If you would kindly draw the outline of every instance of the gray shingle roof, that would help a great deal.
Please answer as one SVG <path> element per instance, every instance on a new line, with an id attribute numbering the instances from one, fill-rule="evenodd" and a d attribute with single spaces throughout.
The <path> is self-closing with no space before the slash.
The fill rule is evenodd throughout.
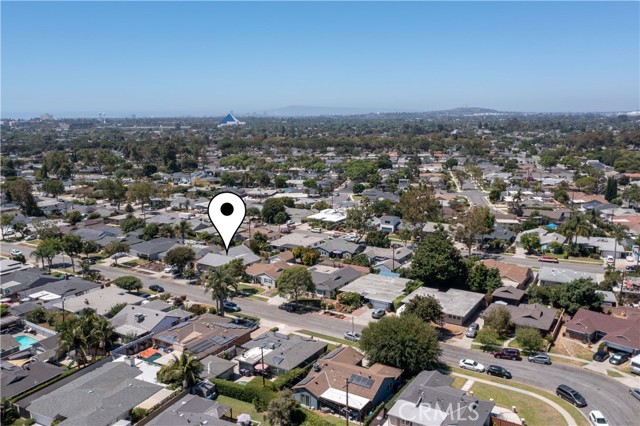
<path id="1" fill-rule="evenodd" d="M 266 332 L 241 346 L 246 349 L 261 347 L 265 349 L 272 349 L 269 353 L 264 355 L 264 363 L 270 366 L 288 371 L 299 366 L 313 356 L 326 349 L 327 343 L 316 340 L 293 335 L 289 336 L 272 332 Z"/>

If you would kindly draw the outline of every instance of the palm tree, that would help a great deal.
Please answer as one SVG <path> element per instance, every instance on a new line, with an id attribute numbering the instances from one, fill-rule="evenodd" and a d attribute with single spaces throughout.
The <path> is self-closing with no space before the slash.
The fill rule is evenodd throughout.
<path id="1" fill-rule="evenodd" d="M 191 232 L 191 225 L 185 220 L 181 220 L 175 228 L 176 230 L 180 232 L 182 239 L 182 244 L 186 243 L 185 242 L 185 234 L 187 234 L 190 230 Z"/>
<path id="2" fill-rule="evenodd" d="M 181 380 L 183 388 L 186 390 L 200 381 L 200 374 L 203 369 L 202 363 L 190 354 L 183 352 L 179 358 L 173 354 L 173 359 L 166 366 L 162 367 L 158 374 L 163 378 L 165 382 L 175 382 Z"/>
<path id="3" fill-rule="evenodd" d="M 75 355 L 75 359 L 78 365 L 87 363 L 86 362 L 88 343 L 84 328 L 82 322 L 78 319 L 75 318 L 60 325 L 58 344 L 57 351 L 58 355 L 65 354 L 74 350 Z"/>
<path id="4" fill-rule="evenodd" d="M 216 301 L 217 308 L 219 315 L 224 316 L 223 302 L 229 295 L 231 291 L 238 292 L 238 285 L 237 280 L 227 268 L 221 267 L 213 269 L 208 275 L 205 284 L 204 283 L 206 294 L 210 289 L 212 294 L 212 299 Z"/>
<path id="5" fill-rule="evenodd" d="M 627 237 L 627 229 L 623 226 L 618 224 L 614 224 L 611 231 L 611 236 L 615 239 L 614 253 L 614 257 L 613 268 L 615 271 L 617 256 L 617 249 L 618 241 Z"/>
<path id="6" fill-rule="evenodd" d="M 45 262 L 45 257 L 44 250 L 40 247 L 38 247 L 31 252 L 30 257 L 34 257 L 36 259 L 36 263 L 39 261 L 43 262 L 42 263 L 42 267 L 43 271 L 45 269 L 45 265 L 44 260 Z"/>
<path id="7" fill-rule="evenodd" d="M 85 331 L 89 329 L 88 340 L 88 346 L 91 350 L 94 357 L 99 352 L 106 354 L 108 351 L 114 339 L 114 334 L 113 327 L 110 322 L 103 317 L 99 316 L 92 312 L 82 318 Z"/>

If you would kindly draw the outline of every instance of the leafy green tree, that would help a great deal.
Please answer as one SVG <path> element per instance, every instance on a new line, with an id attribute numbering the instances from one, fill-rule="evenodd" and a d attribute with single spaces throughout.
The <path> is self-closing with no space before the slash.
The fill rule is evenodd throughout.
<path id="1" fill-rule="evenodd" d="M 50 196 L 55 197 L 64 193 L 64 186 L 61 180 L 55 179 L 51 179 L 49 180 L 45 180 L 42 185 L 42 191 L 46 193 L 50 194 Z"/>
<path id="2" fill-rule="evenodd" d="M 205 278 L 204 287 L 204 293 L 211 291 L 212 298 L 216 303 L 216 308 L 219 315 L 224 316 L 223 301 L 227 299 L 232 294 L 236 293 L 238 290 L 238 280 L 231 271 L 223 266 L 214 268 L 209 272 Z"/>
<path id="3" fill-rule="evenodd" d="M 351 292 L 345 292 L 344 293 L 340 293 L 337 297 L 338 302 L 344 305 L 352 307 L 357 309 L 363 305 L 362 298 L 359 293 Z"/>
<path id="4" fill-rule="evenodd" d="M 297 417 L 299 417 L 300 405 L 290 389 L 284 389 L 279 393 L 277 397 L 270 401 L 268 405 L 266 417 L 270 425 L 275 426 L 293 426 L 297 424 Z"/>
<path id="5" fill-rule="evenodd" d="M 364 185 L 360 183 L 357 183 L 353 185 L 353 189 L 352 190 L 355 195 L 360 194 L 365 191 L 365 187 Z"/>
<path id="6" fill-rule="evenodd" d="M 157 223 L 152 223 L 145 225 L 141 234 L 140 233 L 140 238 L 146 241 L 152 240 L 158 236 L 160 232 L 160 229 Z"/>
<path id="7" fill-rule="evenodd" d="M 405 313 L 415 315 L 427 323 L 432 323 L 442 325 L 445 315 L 441 304 L 435 297 L 430 295 L 426 296 L 416 295 L 406 306 Z"/>
<path id="8" fill-rule="evenodd" d="M 104 252 L 107 256 L 111 256 L 117 253 L 129 253 L 130 248 L 128 244 L 121 242 L 115 241 L 105 245 Z M 114 259 L 114 263 L 117 265 L 118 259 Z"/>
<path id="9" fill-rule="evenodd" d="M 447 289 L 453 287 L 462 288 L 466 282 L 467 274 L 466 266 L 459 252 L 447 235 L 444 230 L 439 230 L 429 235 L 419 244 L 412 261 L 411 268 L 408 274 L 410 278 L 421 281 L 425 286 Z"/>
<path id="10" fill-rule="evenodd" d="M 351 259 L 351 264 L 358 266 L 369 267 L 371 264 L 369 258 L 366 254 L 362 253 L 355 256 Z"/>
<path id="11" fill-rule="evenodd" d="M 9 315 L 9 306 L 5 304 L 0 304 L 0 317 L 3 317 Z"/>
<path id="12" fill-rule="evenodd" d="M 539 251 L 541 246 L 541 241 L 539 235 L 536 233 L 523 233 L 520 238 L 520 242 L 524 249 L 529 253 L 535 253 Z"/>
<path id="13" fill-rule="evenodd" d="M 465 244 L 468 249 L 469 256 L 471 253 L 472 247 L 476 240 L 481 236 L 492 232 L 495 219 L 495 215 L 491 213 L 488 207 L 482 206 L 473 206 L 461 219 L 455 231 L 455 239 Z"/>
<path id="14" fill-rule="evenodd" d="M 190 354 L 184 352 L 178 357 L 173 354 L 173 359 L 159 370 L 157 374 L 158 381 L 165 383 L 180 383 L 185 390 L 190 388 L 201 380 L 201 376 L 200 375 L 203 369 L 203 366 L 199 360 Z"/>
<path id="15" fill-rule="evenodd" d="M 607 180 L 606 187 L 604 195 L 605 199 L 610 202 L 616 198 L 617 198 L 618 194 L 617 186 L 618 184 L 617 180 L 613 177 L 609 177 Z"/>
<path id="16" fill-rule="evenodd" d="M 438 364 L 441 353 L 437 334 L 434 328 L 415 315 L 407 314 L 400 316 L 387 316 L 374 323 L 370 323 L 362 332 L 361 339 L 359 343 L 367 359 L 370 364 L 379 363 L 403 369 L 406 375 L 412 376 L 426 369 L 432 369 Z"/>
<path id="17" fill-rule="evenodd" d="M 132 215 L 128 215 L 122 222 L 120 226 L 122 231 L 125 233 L 129 233 L 134 231 L 145 227 L 145 222 L 143 219 L 137 218 Z"/>
<path id="18" fill-rule="evenodd" d="M 52 264 L 53 260 L 55 256 L 61 253 L 63 249 L 60 239 L 48 238 L 41 241 L 36 249 L 31 253 L 34 257 L 46 260 L 48 265 L 49 272 L 51 272 Z"/>
<path id="19" fill-rule="evenodd" d="M 418 186 L 412 186 L 400 196 L 399 206 L 402 216 L 404 222 L 412 226 L 418 236 L 421 232 L 425 224 L 430 221 L 435 221 L 441 216 L 441 205 L 435 197 L 431 186 L 422 183 Z"/>
<path id="20" fill-rule="evenodd" d="M 113 284 L 130 292 L 133 291 L 139 291 L 143 286 L 142 282 L 139 278 L 132 276 L 122 276 L 113 281 Z"/>
<path id="21" fill-rule="evenodd" d="M 87 257 L 91 254 L 96 253 L 100 251 L 100 247 L 99 246 L 96 242 L 89 240 L 83 240 L 82 245 L 82 250 L 81 252 Z"/>
<path id="22" fill-rule="evenodd" d="M 68 234 L 63 237 L 62 242 L 62 252 L 69 256 L 71 260 L 72 265 L 72 269 L 75 273 L 75 259 L 82 253 L 83 245 L 82 239 L 80 236 L 72 234 Z"/>
<path id="23" fill-rule="evenodd" d="M 4 232 L 11 224 L 13 220 L 13 216 L 10 214 L 5 213 L 0 216 L 0 231 L 2 234 L 1 238 L 4 239 Z"/>
<path id="24" fill-rule="evenodd" d="M 496 331 L 499 336 L 504 338 L 508 336 L 512 326 L 511 321 L 511 316 L 510 312 L 506 307 L 502 306 L 496 306 L 488 310 L 485 315 L 484 322 L 485 328 L 489 327 L 490 328 Z"/>
<path id="25" fill-rule="evenodd" d="M 279 295 L 285 297 L 290 296 L 297 302 L 299 297 L 301 294 L 315 291 L 315 283 L 314 283 L 310 272 L 303 266 L 290 268 L 285 270 L 278 279 L 276 284 L 277 290 Z"/>
<path id="26" fill-rule="evenodd" d="M 110 308 L 106 315 L 107 318 L 112 318 L 114 317 L 127 306 L 127 303 L 117 303 Z"/>
<path id="27" fill-rule="evenodd" d="M 370 231 L 367 235 L 365 241 L 367 246 L 389 248 L 391 243 L 389 238 L 387 234 L 383 231 Z"/>
<path id="28" fill-rule="evenodd" d="M 0 403 L 0 414 L 1 424 L 6 425 L 14 424 L 14 421 L 18 419 L 19 417 L 18 413 L 11 400 L 9 397 L 3 397 Z"/>
<path id="29" fill-rule="evenodd" d="M 344 165 L 344 171 L 346 176 L 351 180 L 355 182 L 363 182 L 367 180 L 369 176 L 378 173 L 378 167 L 376 163 L 368 160 L 356 159 L 358 160 L 353 160 Z"/>
<path id="30" fill-rule="evenodd" d="M 580 278 L 572 281 L 568 284 L 554 287 L 551 292 L 551 300 L 555 306 L 565 309 L 568 314 L 573 315 L 578 309 L 583 308 L 596 311 L 599 311 L 604 297 L 601 293 L 596 293 L 597 285 L 590 279 Z"/>
<path id="31" fill-rule="evenodd" d="M 492 328 L 486 326 L 479 330 L 476 336 L 476 341 L 483 345 L 483 350 L 491 350 L 497 346 L 499 346 L 499 336 L 497 332 Z"/>
<path id="32" fill-rule="evenodd" d="M 14 231 L 19 233 L 22 239 L 24 237 L 27 230 L 27 225 L 24 223 L 18 222 L 13 225 Z"/>
<path id="33" fill-rule="evenodd" d="M 530 352 L 542 351 L 544 342 L 542 337 L 537 329 L 529 327 L 517 327 L 516 330 L 516 339 L 522 348 Z"/>
<path id="34" fill-rule="evenodd" d="M 151 197 L 156 194 L 157 190 L 154 184 L 150 182 L 146 181 L 138 181 L 131 184 L 128 189 L 128 197 L 131 202 L 140 202 L 143 214 L 144 216 L 145 212 L 144 207 L 151 203 Z"/>
<path id="35" fill-rule="evenodd" d="M 483 262 L 477 262 L 469 267 L 469 271 L 467 283 L 470 290 L 475 292 L 484 293 L 491 293 L 503 285 L 498 268 L 488 268 Z"/>
<path id="36" fill-rule="evenodd" d="M 446 160 L 443 165 L 443 168 L 450 170 L 457 166 L 458 166 L 458 160 L 453 158 L 449 158 L 451 159 Z"/>
<path id="37" fill-rule="evenodd" d="M 367 198 L 364 198 L 357 206 L 347 210 L 346 225 L 349 228 L 355 231 L 357 238 L 356 242 L 359 242 L 367 231 L 371 226 L 371 222 L 373 217 L 373 213 Z"/>
<path id="38" fill-rule="evenodd" d="M 637 185 L 629 185 L 622 194 L 622 199 L 626 201 L 630 204 L 635 205 L 640 204 L 640 187 Z"/>
<path id="39" fill-rule="evenodd" d="M 491 189 L 489 195 L 489 200 L 493 203 L 500 201 L 502 195 L 502 191 L 494 188 L 495 189 Z"/>
<path id="40" fill-rule="evenodd" d="M 276 223 L 276 216 L 281 213 L 286 216 L 285 204 L 282 198 L 269 198 L 264 202 L 261 214 L 264 221 L 271 224 Z"/>
<path id="41" fill-rule="evenodd" d="M 254 253 L 259 255 L 262 252 L 269 251 L 269 246 L 267 237 L 264 233 L 260 232 L 255 232 L 249 243 L 249 247 Z"/>
<path id="42" fill-rule="evenodd" d="M 389 155 L 385 154 L 383 154 L 378 157 L 377 164 L 378 169 L 390 169 L 394 166 L 391 160 Z"/>
<path id="43" fill-rule="evenodd" d="M 31 184 L 24 179 L 19 178 L 8 183 L 8 193 L 10 196 L 10 200 L 20 207 L 22 213 L 27 216 L 38 216 L 42 214 L 33 196 Z"/>
<path id="44" fill-rule="evenodd" d="M 80 319 L 72 317 L 67 321 L 56 324 L 56 331 L 58 331 L 58 335 L 57 354 L 60 356 L 72 352 L 74 353 L 74 359 L 78 365 L 82 365 L 86 364 L 89 347 L 88 337 L 83 328 L 83 325 Z"/>
<path id="45" fill-rule="evenodd" d="M 166 253 L 163 260 L 165 264 L 172 265 L 176 266 L 181 272 L 184 269 L 186 265 L 195 260 L 195 254 L 194 250 L 190 247 L 184 246 L 179 246 L 173 248 Z"/>
<path id="46" fill-rule="evenodd" d="M 543 285 L 530 285 L 527 289 L 528 303 L 537 303 L 545 305 L 551 305 L 551 294 L 552 290 L 551 287 Z"/>
<path id="47" fill-rule="evenodd" d="M 75 225 L 81 221 L 82 219 L 82 215 L 79 211 L 75 210 L 71 210 L 73 211 L 67 213 L 66 218 L 65 220 L 71 224 L 71 225 Z"/>
<path id="48" fill-rule="evenodd" d="M 316 210 L 320 210 L 320 211 L 331 208 L 331 205 L 327 202 L 323 200 L 320 200 L 313 204 L 312 208 Z"/>

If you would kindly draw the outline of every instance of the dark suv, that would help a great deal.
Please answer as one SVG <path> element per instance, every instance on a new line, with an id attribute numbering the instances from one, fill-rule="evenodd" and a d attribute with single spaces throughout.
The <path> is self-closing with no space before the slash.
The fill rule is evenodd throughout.
<path id="1" fill-rule="evenodd" d="M 494 353 L 494 357 L 497 358 L 503 359 L 518 360 L 518 361 L 522 360 L 519 349 L 507 348 L 502 348 Z"/>
<path id="2" fill-rule="evenodd" d="M 496 376 L 508 379 L 512 379 L 512 374 L 506 369 L 503 367 L 496 365 L 489 365 L 486 370 L 486 374 Z"/>
<path id="3" fill-rule="evenodd" d="M 578 392 L 572 388 L 566 385 L 562 384 L 557 387 L 556 392 L 557 396 L 561 398 L 566 400 L 572 404 L 578 407 L 586 407 L 587 403 L 583 396 Z"/>

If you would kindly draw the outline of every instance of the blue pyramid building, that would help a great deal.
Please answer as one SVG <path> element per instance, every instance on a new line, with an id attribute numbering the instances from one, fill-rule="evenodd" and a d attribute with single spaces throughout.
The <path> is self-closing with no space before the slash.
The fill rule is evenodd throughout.
<path id="1" fill-rule="evenodd" d="M 230 113 L 225 117 L 219 121 L 218 127 L 241 125 L 245 124 L 246 123 L 240 121 Z"/>

